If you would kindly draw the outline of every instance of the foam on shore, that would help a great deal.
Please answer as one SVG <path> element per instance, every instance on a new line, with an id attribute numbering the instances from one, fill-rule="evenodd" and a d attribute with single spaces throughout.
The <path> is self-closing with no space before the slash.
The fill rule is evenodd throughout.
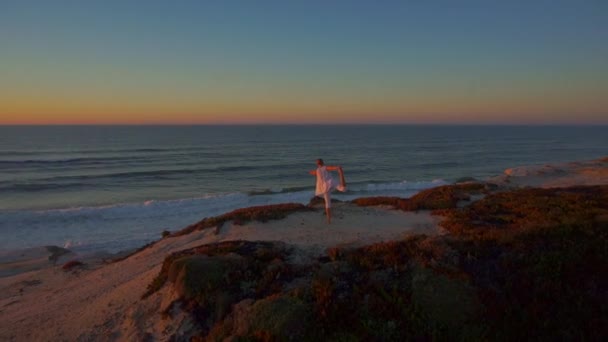
<path id="1" fill-rule="evenodd" d="M 0 231 L 8 232 L 0 244 L 0 250 L 17 251 L 47 245 L 54 245 L 64 247 L 81 254 L 92 254 L 101 252 L 114 253 L 136 248 L 159 238 L 164 230 L 176 230 L 205 217 L 213 217 L 239 208 L 284 203 L 308 203 L 313 195 L 312 188 L 303 189 L 284 189 L 266 190 L 255 194 L 235 193 L 208 195 L 197 198 L 170 200 L 151 200 L 139 203 L 128 203 L 91 207 L 82 207 L 61 209 L 5 211 L 1 213 Z M 365 196 L 390 196 L 409 197 L 422 190 L 448 183 L 442 180 L 433 181 L 352 184 L 346 194 L 338 193 L 333 198 L 346 201 Z"/>

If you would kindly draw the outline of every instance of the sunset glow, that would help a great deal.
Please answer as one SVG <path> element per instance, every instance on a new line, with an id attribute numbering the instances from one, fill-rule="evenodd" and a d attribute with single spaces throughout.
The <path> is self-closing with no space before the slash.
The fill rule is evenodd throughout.
<path id="1" fill-rule="evenodd" d="M 194 1 L 173 3 L 117 1 L 80 3 L 8 1 L 0 5 L 0 124 L 121 124 L 300 123 L 423 123 L 608 124 L 608 4 L 599 1 L 511 2 L 501 4 L 480 2 L 432 4 L 400 2 L 373 3 L 281 2 L 236 2 L 212 4 Z"/>

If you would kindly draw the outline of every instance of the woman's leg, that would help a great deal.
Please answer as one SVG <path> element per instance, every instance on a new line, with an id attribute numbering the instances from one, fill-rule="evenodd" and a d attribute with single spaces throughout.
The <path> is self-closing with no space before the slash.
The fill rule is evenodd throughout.
<path id="1" fill-rule="evenodd" d="M 323 196 L 324 196 L 325 204 L 325 208 L 327 220 L 328 225 L 329 224 L 331 224 L 331 203 L 330 192 L 326 192 Z"/>

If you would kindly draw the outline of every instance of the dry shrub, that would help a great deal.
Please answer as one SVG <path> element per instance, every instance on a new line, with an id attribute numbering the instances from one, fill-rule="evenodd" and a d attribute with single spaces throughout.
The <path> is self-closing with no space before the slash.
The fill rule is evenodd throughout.
<path id="1" fill-rule="evenodd" d="M 355 199 L 350 202 L 362 207 L 371 206 L 387 206 L 396 207 L 401 199 L 402 198 L 396 197 L 391 197 L 380 196 L 376 197 L 364 197 Z"/>
<path id="2" fill-rule="evenodd" d="M 462 209 L 448 210 L 441 213 L 447 219 L 441 224 L 452 233 L 450 244 L 463 255 L 459 267 L 471 275 L 485 305 L 485 323 L 491 336 L 503 340 L 525 339 L 531 337 L 547 340 L 595 340 L 606 335 L 608 321 L 605 308 L 608 303 L 608 279 L 604 276 L 608 271 L 608 224 L 598 219 L 608 208 L 608 186 L 591 186 L 551 189 L 523 189 L 493 194 Z"/>
<path id="3" fill-rule="evenodd" d="M 267 270 L 267 263 L 273 261 L 276 263 L 280 263 L 285 260 L 289 252 L 283 244 L 270 242 L 229 241 L 219 243 L 207 244 L 176 252 L 169 255 L 164 259 L 163 264 L 159 273 L 148 286 L 146 292 L 142 295 L 142 299 L 146 298 L 157 291 L 165 284 L 168 279 L 170 270 L 174 262 L 185 257 L 201 255 L 204 256 L 221 256 L 231 254 L 235 254 L 244 257 L 245 267 L 248 271 L 246 276 L 257 282 L 260 279 L 264 279 L 264 275 Z M 277 272 L 272 280 L 283 282 L 288 277 L 292 274 L 282 267 L 283 272 Z M 276 289 L 281 287 L 276 285 L 270 286 L 272 281 L 266 280 L 267 287 Z M 279 273 L 282 277 L 276 277 Z"/>
<path id="4" fill-rule="evenodd" d="M 469 200 L 471 195 L 476 194 L 487 193 L 495 189 L 491 184 L 475 183 L 457 183 L 459 184 L 446 185 L 424 190 L 416 194 L 410 198 L 390 197 L 365 197 L 356 199 L 350 202 L 360 206 L 390 206 L 396 209 L 407 211 L 430 210 L 456 208 L 458 202 L 465 200 Z"/>
<path id="5" fill-rule="evenodd" d="M 599 214 L 608 208 L 608 187 L 594 186 L 596 187 L 581 187 L 546 189 L 528 188 L 492 194 L 462 209 L 437 212 L 447 218 L 440 224 L 453 234 L 475 234 L 484 235 L 489 238 L 505 236 L 499 232 L 507 230 L 516 231 L 523 231 L 553 227 L 557 225 L 591 224 Z"/>
<path id="6" fill-rule="evenodd" d="M 186 235 L 192 232 L 223 225 L 226 221 L 236 221 L 240 225 L 252 221 L 266 222 L 270 220 L 277 220 L 282 219 L 292 213 L 300 211 L 309 211 L 313 209 L 298 203 L 285 203 L 282 204 L 259 206 L 238 209 L 222 215 L 208 218 L 205 218 L 197 223 L 189 226 L 181 230 L 171 234 L 172 237 Z"/>
<path id="7" fill-rule="evenodd" d="M 321 340 L 522 340 L 531 338 L 541 340 L 599 340 L 608 335 L 608 245 L 608 223 L 603 218 L 608 212 L 608 187 L 579 187 L 564 189 L 525 189 L 491 194 L 463 208 L 456 208 L 456 203 L 474 193 L 489 193 L 488 186 L 467 183 L 428 190 L 407 200 L 399 199 L 397 203 L 412 210 L 434 208 L 436 213 L 445 217 L 444 226 L 451 234 L 430 237 L 412 236 L 403 240 L 379 243 L 359 248 L 328 248 L 328 257 L 318 259 L 310 265 L 289 266 L 284 248 L 276 244 L 244 241 L 207 245 L 173 254 L 164 261 L 168 264 L 177 258 L 198 253 L 211 256 L 235 253 L 243 258 L 245 271 L 221 285 L 230 288 L 232 283 L 251 284 L 251 292 L 230 292 L 233 304 L 250 300 L 248 316 L 239 316 L 239 322 L 247 325 L 246 333 L 234 338 L 270 340 L 294 338 Z M 301 317 L 305 317 L 307 329 L 293 335 L 288 334 Z M 225 310 L 227 319 L 218 318 L 210 323 L 217 327 L 229 327 L 228 319 L 235 314 Z M 360 201 L 363 205 L 387 204 L 388 200 L 369 199 Z M 218 330 L 218 336 L 229 337 L 231 329 Z M 163 284 L 164 263 L 156 285 Z"/>
<path id="8" fill-rule="evenodd" d="M 401 200 L 398 204 L 398 208 L 405 211 L 430 210 L 453 208 L 457 207 L 458 202 L 470 199 L 470 195 L 484 193 L 489 191 L 490 186 L 482 183 L 459 183 L 461 184 L 446 185 L 424 190 L 416 194 L 410 198 Z"/>

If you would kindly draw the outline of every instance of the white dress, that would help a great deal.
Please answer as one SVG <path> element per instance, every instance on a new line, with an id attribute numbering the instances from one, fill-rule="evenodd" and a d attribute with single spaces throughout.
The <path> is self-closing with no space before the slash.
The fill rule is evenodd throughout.
<path id="1" fill-rule="evenodd" d="M 345 188 L 340 185 L 332 176 L 328 170 L 327 172 L 326 166 L 322 166 L 317 168 L 316 173 L 317 178 L 316 179 L 316 186 L 315 195 L 318 196 L 329 193 L 335 189 L 341 191 L 345 191 Z"/>

